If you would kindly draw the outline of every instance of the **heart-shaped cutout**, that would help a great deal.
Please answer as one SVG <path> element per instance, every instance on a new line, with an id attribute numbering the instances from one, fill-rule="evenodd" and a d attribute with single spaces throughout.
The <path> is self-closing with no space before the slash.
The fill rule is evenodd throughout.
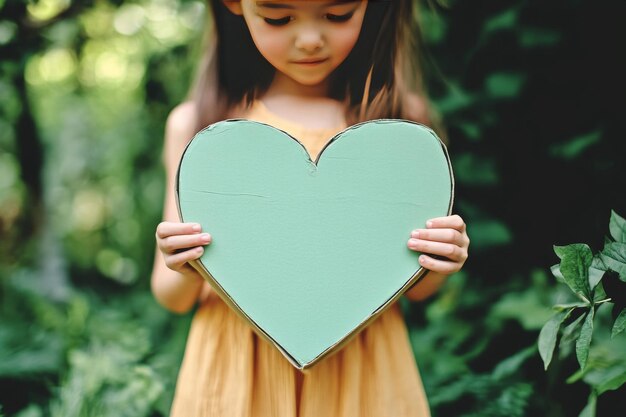
<path id="1" fill-rule="evenodd" d="M 425 273 L 418 263 L 419 254 L 406 247 L 411 229 L 423 227 L 428 219 L 450 214 L 454 188 L 452 172 L 445 146 L 430 129 L 412 122 L 400 120 L 375 120 L 354 125 L 336 135 L 313 162 L 303 145 L 285 132 L 259 122 L 238 119 L 219 122 L 199 132 L 189 144 L 181 159 L 177 184 L 177 201 L 182 222 L 198 222 L 214 237 L 201 258 L 193 264 L 227 303 L 245 318 L 263 336 L 276 346 L 294 366 L 304 370 L 336 350 L 381 313 Z"/>

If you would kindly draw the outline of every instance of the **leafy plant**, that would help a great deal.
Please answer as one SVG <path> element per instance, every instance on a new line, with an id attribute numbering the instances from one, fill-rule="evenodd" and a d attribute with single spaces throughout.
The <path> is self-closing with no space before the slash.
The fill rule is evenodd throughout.
<path id="1" fill-rule="evenodd" d="M 554 250 L 561 262 L 551 268 L 553 274 L 559 282 L 566 284 L 573 294 L 574 301 L 553 306 L 556 312 L 540 331 L 538 342 L 538 348 L 546 370 L 552 361 L 560 334 L 559 351 L 563 357 L 569 355 L 573 343 L 580 370 L 566 381 L 572 383 L 583 379 L 592 389 L 587 405 L 580 414 L 581 417 L 595 416 L 597 397 L 607 391 L 617 389 L 626 383 L 626 359 L 623 354 L 624 350 L 619 345 L 620 341 L 599 341 L 598 350 L 603 350 L 602 355 L 590 354 L 592 341 L 595 335 L 611 326 L 610 339 L 616 338 L 626 327 L 626 220 L 612 210 L 609 224 L 610 236 L 605 239 L 604 248 L 595 255 L 587 244 L 572 244 L 565 246 L 555 246 Z M 603 306 L 612 306 L 612 317 L 608 320 L 596 320 Z M 615 349 L 619 353 L 615 355 L 609 354 Z M 603 329 L 595 325 L 608 327 Z"/>

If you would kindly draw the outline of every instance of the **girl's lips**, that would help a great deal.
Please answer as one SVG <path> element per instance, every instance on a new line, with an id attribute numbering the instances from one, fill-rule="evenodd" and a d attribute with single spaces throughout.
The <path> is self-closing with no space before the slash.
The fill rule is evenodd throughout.
<path id="1" fill-rule="evenodd" d="M 309 59 L 297 61 L 293 61 L 293 63 L 301 65 L 314 65 L 319 64 L 326 61 L 329 58 L 322 58 L 318 59 Z"/>

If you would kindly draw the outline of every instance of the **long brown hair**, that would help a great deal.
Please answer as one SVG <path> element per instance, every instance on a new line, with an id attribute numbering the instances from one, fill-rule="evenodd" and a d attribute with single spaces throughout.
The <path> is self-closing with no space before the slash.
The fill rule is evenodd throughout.
<path id="1" fill-rule="evenodd" d="M 334 72 L 330 81 L 330 96 L 346 104 L 346 121 L 351 124 L 361 121 L 382 118 L 405 118 L 428 124 L 433 123 L 433 113 L 424 92 L 419 55 L 423 45 L 417 19 L 417 6 L 414 0 L 368 0 L 367 6 L 360 35 L 352 51 L 346 59 Z M 230 110 L 239 105 L 248 105 L 266 91 L 272 80 L 275 70 L 257 50 L 243 18 L 230 12 L 224 5 L 222 0 L 210 0 L 210 13 L 212 17 L 207 38 L 208 45 L 189 96 L 197 106 L 199 129 L 211 123 L 226 118 Z M 410 108 L 411 98 L 419 97 L 420 111 Z"/>

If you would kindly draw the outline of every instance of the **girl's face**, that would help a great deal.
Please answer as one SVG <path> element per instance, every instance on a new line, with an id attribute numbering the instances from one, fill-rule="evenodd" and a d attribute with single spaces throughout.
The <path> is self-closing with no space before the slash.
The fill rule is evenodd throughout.
<path id="1" fill-rule="evenodd" d="M 354 46 L 359 36 L 367 4 L 365 0 L 348 1 L 342 0 L 249 0 L 231 1 L 225 0 L 226 6 L 235 13 L 243 16 L 256 46 L 265 59 L 278 71 L 277 75 L 283 75 L 303 86 L 311 87 L 323 84 L 331 73 L 345 60 Z"/>

